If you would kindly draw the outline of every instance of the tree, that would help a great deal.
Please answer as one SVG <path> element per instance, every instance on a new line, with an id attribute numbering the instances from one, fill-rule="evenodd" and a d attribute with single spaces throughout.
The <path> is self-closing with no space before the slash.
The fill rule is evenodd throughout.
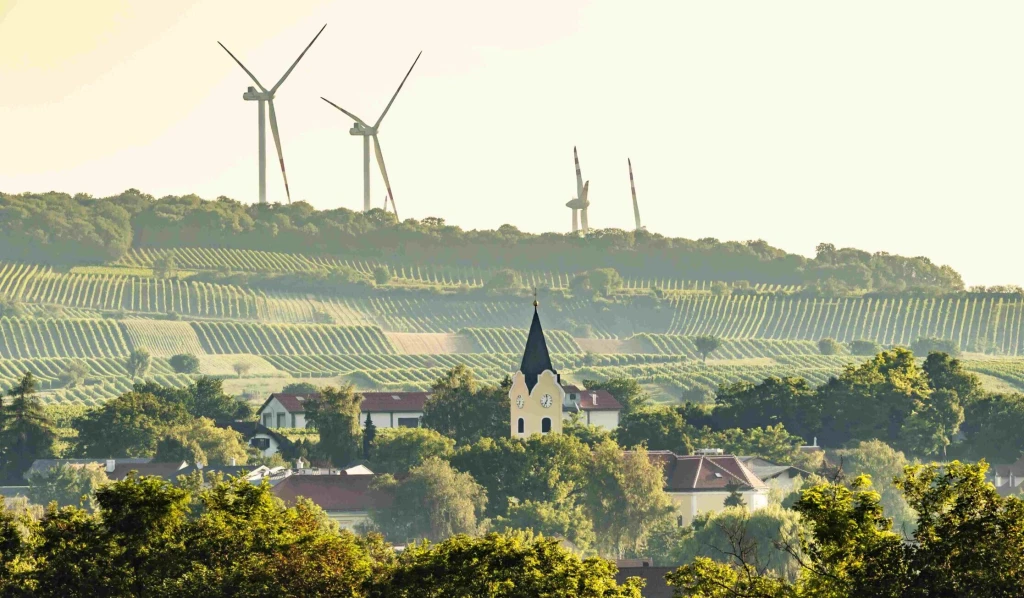
<path id="1" fill-rule="evenodd" d="M 609 297 L 622 286 L 623 282 L 618 272 L 613 268 L 598 268 L 576 275 L 570 282 L 570 288 L 574 294 L 588 294 L 592 296 Z"/>
<path id="2" fill-rule="evenodd" d="M 859 442 L 857 447 L 836 451 L 834 460 L 841 465 L 843 475 L 851 479 L 861 475 L 869 475 L 874 490 L 879 494 L 879 502 L 887 516 L 893 519 L 896 530 L 913 527 L 914 515 L 894 484 L 894 480 L 902 474 L 908 462 L 904 454 L 878 440 Z"/>
<path id="3" fill-rule="evenodd" d="M 252 411 L 247 404 L 224 392 L 222 379 L 204 375 L 196 378 L 185 388 L 166 387 L 152 381 L 136 382 L 133 386 L 134 392 L 151 394 L 166 402 L 180 404 L 192 417 L 206 417 L 216 421 L 228 421 L 238 419 L 249 419 Z"/>
<path id="4" fill-rule="evenodd" d="M 453 453 L 455 442 L 434 430 L 423 428 L 399 428 L 384 428 L 378 432 L 369 447 L 369 460 L 375 473 L 389 473 L 398 476 L 403 476 L 427 459 L 433 457 L 447 459 Z"/>
<path id="5" fill-rule="evenodd" d="M 882 346 L 872 340 L 854 340 L 849 343 L 849 349 L 851 354 L 859 356 L 872 356 L 882 352 Z"/>
<path id="6" fill-rule="evenodd" d="M 67 387 L 72 388 L 84 384 L 90 371 L 88 364 L 84 361 L 80 359 L 75 359 L 70 361 L 66 367 L 65 371 L 60 378 L 61 383 Z"/>
<path id="7" fill-rule="evenodd" d="M 165 257 L 159 257 L 153 260 L 153 277 L 164 279 L 175 278 L 177 275 L 177 263 L 174 255 L 170 254 Z"/>
<path id="8" fill-rule="evenodd" d="M 706 364 L 707 356 L 720 348 L 722 343 L 719 338 L 712 336 L 695 336 L 692 340 L 698 353 L 702 356 L 702 360 Z"/>
<path id="9" fill-rule="evenodd" d="M 479 384 L 471 369 L 461 364 L 449 370 L 431 386 L 430 396 L 424 405 L 423 426 L 433 429 L 461 444 L 470 444 L 482 437 L 500 437 L 508 435 L 510 406 L 507 388 Z"/>
<path id="10" fill-rule="evenodd" d="M 823 355 L 836 355 L 840 353 L 842 349 L 842 346 L 839 342 L 832 338 L 823 338 L 818 341 L 817 345 L 819 352 Z"/>
<path id="11" fill-rule="evenodd" d="M 616 569 L 613 563 L 598 558 L 583 559 L 559 546 L 556 540 L 519 532 L 509 532 L 504 534 L 492 533 L 480 538 L 457 536 L 436 545 L 418 544 L 407 547 L 397 565 L 384 573 L 383 579 L 371 585 L 369 598 L 430 598 L 438 596 L 449 598 L 476 598 L 484 596 L 495 598 L 557 597 L 562 598 L 641 598 L 641 581 L 632 578 L 620 585 L 615 580 Z"/>
<path id="12" fill-rule="evenodd" d="M 915 353 L 921 355 L 926 355 L 932 352 L 936 352 L 945 353 L 953 357 L 957 357 L 960 352 L 960 348 L 956 341 L 949 339 L 923 337 L 915 340 L 911 345 L 911 350 Z"/>
<path id="13" fill-rule="evenodd" d="M 927 378 L 909 350 L 899 348 L 881 353 L 859 365 L 848 365 L 840 375 L 829 379 L 817 392 L 822 414 L 821 444 L 828 446 L 841 446 L 852 440 L 866 440 L 878 438 L 888 443 L 896 443 L 905 421 L 915 408 L 925 403 L 931 391 Z"/>
<path id="14" fill-rule="evenodd" d="M 771 376 L 756 384 L 742 381 L 720 387 L 715 399 L 716 406 L 712 418 L 714 428 L 745 428 L 763 427 L 782 424 L 792 433 L 807 440 L 818 434 L 821 428 L 822 407 L 817 392 L 802 378 L 782 378 Z"/>
<path id="15" fill-rule="evenodd" d="M 383 265 L 378 265 L 373 270 L 373 274 L 374 280 L 377 285 L 385 285 L 391 280 L 391 274 L 387 267 Z"/>
<path id="16" fill-rule="evenodd" d="M 625 415 L 637 409 L 647 405 L 651 402 L 650 396 L 635 378 L 627 377 L 613 377 L 603 381 L 584 379 L 583 384 L 584 388 L 591 390 L 607 390 L 623 407 L 620 415 Z"/>
<path id="17" fill-rule="evenodd" d="M 198 373 L 200 366 L 200 360 L 193 354 L 189 353 L 173 355 L 169 360 L 170 365 L 177 373 L 189 374 Z"/>
<path id="18" fill-rule="evenodd" d="M 360 406 L 363 397 L 355 393 L 353 385 L 348 385 L 337 388 L 328 386 L 321 389 L 318 396 L 308 398 L 305 404 L 307 422 L 319 432 L 320 436 L 318 450 L 337 467 L 343 467 L 358 459 L 361 447 Z"/>
<path id="19" fill-rule="evenodd" d="M 670 450 L 677 454 L 692 454 L 694 448 L 691 437 L 692 429 L 687 426 L 678 409 L 665 405 L 659 405 L 643 408 L 621 416 L 619 427 L 614 432 L 615 438 L 621 446 L 634 446 L 643 444 L 650 450 Z"/>
<path id="20" fill-rule="evenodd" d="M 4 458 L 2 472 L 5 480 L 17 480 L 31 465 L 34 460 L 53 456 L 57 435 L 54 425 L 36 398 L 36 382 L 31 373 L 27 373 L 7 392 L 10 402 L 2 407 L 2 429 L 0 429 L 0 447 L 3 451 Z"/>
<path id="21" fill-rule="evenodd" d="M 131 391 L 106 402 L 100 408 L 92 410 L 74 421 L 74 426 L 78 431 L 76 451 L 80 456 L 102 458 L 125 456 L 130 457 L 152 457 L 156 451 L 157 443 L 173 430 L 187 425 L 192 419 L 182 404 L 167 402 L 150 393 Z"/>
<path id="22" fill-rule="evenodd" d="M 582 506 L 570 500 L 566 500 L 558 503 L 513 500 L 508 507 L 507 515 L 496 517 L 492 528 L 510 530 L 526 530 L 552 538 L 565 538 L 583 555 L 589 555 L 595 540 L 593 523 L 587 515 Z"/>
<path id="23" fill-rule="evenodd" d="M 962 430 L 967 439 L 960 445 L 956 445 L 957 453 L 972 460 L 985 459 L 992 463 L 1011 463 L 1024 453 L 1024 438 L 1021 433 L 1024 428 L 1024 395 L 1014 394 L 993 394 L 982 397 L 966 406 Z"/>
<path id="24" fill-rule="evenodd" d="M 746 508 L 747 505 L 740 492 L 741 485 L 735 481 L 730 481 L 725 488 L 729 494 L 723 502 L 724 506 L 729 507 L 735 507 Z"/>
<path id="25" fill-rule="evenodd" d="M 975 374 L 964 369 L 961 361 L 941 352 L 929 353 L 922 366 L 931 387 L 936 390 L 950 390 L 955 392 L 964 406 L 970 405 L 983 396 L 984 392 L 981 382 Z"/>
<path id="26" fill-rule="evenodd" d="M 319 388 L 313 384 L 306 382 L 298 382 L 294 383 L 290 383 L 284 386 L 281 392 L 285 394 L 293 394 L 306 396 L 317 393 L 319 392 Z"/>
<path id="27" fill-rule="evenodd" d="M 245 464 L 249 456 L 249 448 L 241 434 L 231 429 L 218 427 L 209 418 L 198 418 L 185 425 L 173 430 L 158 443 L 156 456 L 159 461 L 170 461 L 185 460 L 191 463 L 211 465 Z M 162 447 L 165 453 L 160 453 Z"/>
<path id="28" fill-rule="evenodd" d="M 955 390 L 941 389 L 933 392 L 925 403 L 917 407 L 907 418 L 901 431 L 901 444 L 914 453 L 925 456 L 941 456 L 946 459 L 946 449 L 952 442 L 964 420 L 964 410 Z"/>
<path id="29" fill-rule="evenodd" d="M 35 504 L 47 505 L 55 501 L 59 507 L 71 506 L 82 506 L 90 511 L 96 510 L 95 491 L 109 480 L 102 465 L 84 465 L 80 466 L 63 463 L 43 472 L 31 472 L 25 476 L 28 483 L 27 497 Z"/>
<path id="30" fill-rule="evenodd" d="M 484 287 L 488 292 L 496 294 L 512 293 L 520 291 L 523 286 L 521 275 L 517 271 L 505 268 L 497 271 L 486 283 Z"/>
<path id="31" fill-rule="evenodd" d="M 362 434 L 362 455 L 364 459 L 369 460 L 370 458 L 371 448 L 377 434 L 377 429 L 371 418 L 371 414 L 367 411 Z"/>
<path id="32" fill-rule="evenodd" d="M 238 361 L 231 366 L 236 373 L 239 379 L 248 374 L 252 367 L 251 363 L 244 361 Z"/>
<path id="33" fill-rule="evenodd" d="M 129 374 L 133 378 L 143 378 L 148 372 L 151 365 L 151 358 L 149 353 L 143 349 L 137 349 L 131 352 L 126 362 L 125 366 Z"/>
<path id="34" fill-rule="evenodd" d="M 787 432 L 782 423 L 762 428 L 735 428 L 714 432 L 706 428 L 694 435 L 693 443 L 700 448 L 721 448 L 730 454 L 755 456 L 777 463 L 792 463 L 801 457 L 800 447 L 803 443 L 802 439 Z"/>
<path id="35" fill-rule="evenodd" d="M 394 543 L 424 539 L 437 542 L 459 534 L 477 535 L 483 531 L 481 521 L 487 501 L 486 491 L 468 474 L 458 472 L 447 463 L 436 457 L 431 457 L 411 469 L 407 477 L 399 481 L 388 473 L 374 479 L 374 488 L 390 497 L 387 501 L 379 501 L 370 509 L 374 524 Z"/>
<path id="36" fill-rule="evenodd" d="M 641 446 L 625 453 L 614 442 L 607 442 L 595 447 L 593 454 L 593 465 L 588 474 L 585 492 L 584 505 L 594 524 L 598 546 L 603 554 L 620 556 L 626 553 L 642 554 L 649 532 L 661 521 L 670 517 L 674 510 L 671 500 L 664 490 L 664 475 L 661 467 L 650 460 L 645 449 Z"/>

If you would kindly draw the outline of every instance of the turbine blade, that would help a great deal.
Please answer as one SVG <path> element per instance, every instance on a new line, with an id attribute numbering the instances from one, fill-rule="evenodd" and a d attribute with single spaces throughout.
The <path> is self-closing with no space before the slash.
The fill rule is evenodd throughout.
<path id="1" fill-rule="evenodd" d="M 639 230 L 642 228 L 636 193 L 633 173 L 631 165 L 631 160 L 627 159 L 628 164 L 632 198 L 636 229 Z"/>
<path id="2" fill-rule="evenodd" d="M 280 139 L 279 132 L 273 100 L 269 100 L 269 117 L 273 138 L 279 159 L 287 195 L 288 202 L 290 205 L 290 191 L 287 178 Z"/>
<path id="3" fill-rule="evenodd" d="M 587 198 L 589 193 L 589 181 L 586 181 L 583 186 L 583 190 L 581 194 L 582 201 L 581 215 L 581 225 L 583 233 L 586 234 L 589 232 L 588 211 L 589 202 Z"/>
<path id="4" fill-rule="evenodd" d="M 370 128 L 364 121 L 352 113 L 344 109 L 330 101 L 325 98 L 321 97 L 321 99 L 353 119 L 357 122 L 365 127 Z"/>
<path id="5" fill-rule="evenodd" d="M 274 87 L 270 90 L 273 94 L 280 87 L 292 71 L 319 36 L 326 27 L 326 23 L 303 51 Z"/>
<path id="6" fill-rule="evenodd" d="M 267 91 L 251 72 L 241 63 L 239 59 L 232 54 L 222 43 L 218 41 L 218 43 L 251 78 L 261 91 L 265 92 Z"/>
<path id="7" fill-rule="evenodd" d="M 393 197 L 391 197 L 391 202 L 394 214 L 395 214 L 396 218 L 396 220 L 400 221 L 394 201 Z"/>
<path id="8" fill-rule="evenodd" d="M 392 206 L 394 207 L 394 200 L 382 153 L 379 142 L 378 136 L 375 133 L 373 136 L 374 148 L 376 159 L 386 186 L 388 196 L 391 197 Z M 396 217 L 397 215 L 397 209 L 395 208 Z"/>
<path id="9" fill-rule="evenodd" d="M 583 181 L 582 179 L 580 165 L 578 157 L 577 149 L 574 145 L 574 157 L 576 173 L 577 191 L 577 197 L 582 199 L 583 193 Z"/>
<path id="10" fill-rule="evenodd" d="M 412 71 L 422 54 L 422 51 L 420 51 L 406 75 L 400 84 L 383 112 L 378 119 L 373 128 L 375 129 L 379 127 L 382 121 L 388 112 L 404 84 L 410 75 Z"/>

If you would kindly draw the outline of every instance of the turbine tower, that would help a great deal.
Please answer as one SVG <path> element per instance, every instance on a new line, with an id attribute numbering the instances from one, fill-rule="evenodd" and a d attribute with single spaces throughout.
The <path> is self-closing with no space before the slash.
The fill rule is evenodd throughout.
<path id="1" fill-rule="evenodd" d="M 258 101 L 259 135 L 258 139 L 259 149 L 259 204 L 266 204 L 266 150 L 265 117 L 266 104 L 269 105 L 269 116 L 271 128 L 283 176 L 287 198 L 290 204 L 290 191 L 287 180 L 274 103 L 275 94 L 295 67 L 325 28 L 325 24 L 281 78 L 271 89 L 267 90 L 243 64 L 218 40 L 218 44 L 226 51 L 254 82 L 259 89 L 250 86 L 243 95 L 243 99 L 247 101 Z"/>
<path id="2" fill-rule="evenodd" d="M 384 162 L 378 136 L 379 128 L 383 120 L 422 54 L 422 50 L 416 58 L 381 115 L 372 126 L 368 125 L 359 117 L 322 97 L 323 100 L 354 120 L 353 126 L 349 131 L 351 135 L 363 137 L 363 154 L 364 211 L 370 210 L 370 140 L 373 140 L 375 156 L 397 218 L 397 210 L 394 204 L 394 200 Z"/>
<path id="3" fill-rule="evenodd" d="M 589 185 L 589 181 L 583 182 L 576 146 L 574 149 L 574 156 L 576 171 L 577 196 L 567 203 L 566 206 L 572 209 L 572 232 L 576 233 L 580 231 L 578 217 L 581 216 L 582 226 L 582 231 L 584 235 L 588 233 L 589 229 L 587 208 L 590 204 L 588 200 Z"/>
<path id="4" fill-rule="evenodd" d="M 633 172 L 631 165 L 631 160 L 627 158 L 629 169 L 629 173 L 632 197 L 634 217 L 635 219 L 635 231 L 646 230 L 641 224 L 640 214 L 636 195 Z"/>

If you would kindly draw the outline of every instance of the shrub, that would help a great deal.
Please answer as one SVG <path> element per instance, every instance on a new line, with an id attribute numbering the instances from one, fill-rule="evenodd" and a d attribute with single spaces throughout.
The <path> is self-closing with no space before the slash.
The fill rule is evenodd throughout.
<path id="1" fill-rule="evenodd" d="M 955 341 L 948 339 L 926 337 L 922 337 L 914 341 L 911 346 L 911 349 L 915 354 L 923 357 L 932 352 L 942 352 L 954 357 L 958 356 L 960 352 L 959 346 Z"/>
<path id="2" fill-rule="evenodd" d="M 169 363 L 174 370 L 179 373 L 190 374 L 199 372 L 200 364 L 199 359 L 193 354 L 176 354 L 169 359 Z"/>
<path id="3" fill-rule="evenodd" d="M 834 355 L 839 354 L 842 348 L 841 344 L 832 338 L 823 338 L 818 341 L 817 345 L 819 352 L 823 355 Z"/>
<path id="4" fill-rule="evenodd" d="M 849 343 L 849 350 L 853 355 L 864 356 L 872 356 L 877 354 L 883 350 L 880 344 L 870 340 L 854 340 Z"/>
<path id="5" fill-rule="evenodd" d="M 377 285 L 384 285 L 388 283 L 391 278 L 391 274 L 386 266 L 381 265 L 373 268 L 373 276 L 374 280 Z"/>

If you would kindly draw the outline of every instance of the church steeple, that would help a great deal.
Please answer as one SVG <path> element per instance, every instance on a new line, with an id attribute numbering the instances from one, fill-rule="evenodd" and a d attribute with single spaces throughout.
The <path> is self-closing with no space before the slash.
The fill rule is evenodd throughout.
<path id="1" fill-rule="evenodd" d="M 557 375 L 557 371 L 552 366 L 540 320 L 538 310 L 539 303 L 536 299 L 533 304 L 535 309 L 525 348 L 520 370 L 524 375 L 528 390 L 531 391 L 536 384 L 538 377 L 543 371 L 548 370 Z"/>

